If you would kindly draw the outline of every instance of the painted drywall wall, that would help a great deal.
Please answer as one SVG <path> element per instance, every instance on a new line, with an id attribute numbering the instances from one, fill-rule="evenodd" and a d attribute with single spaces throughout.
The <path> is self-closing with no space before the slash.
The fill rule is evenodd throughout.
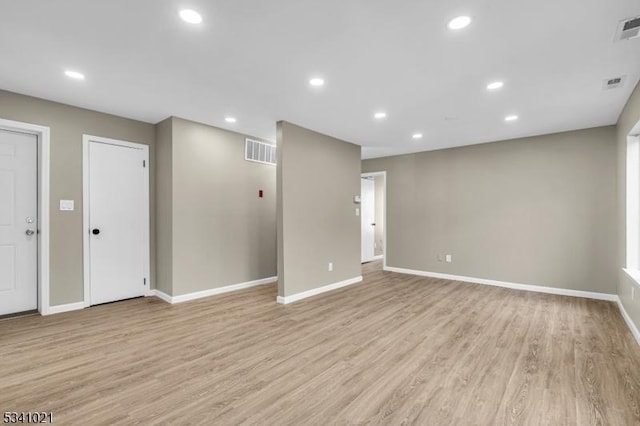
<path id="1" fill-rule="evenodd" d="M 616 293 L 616 158 L 615 126 L 599 128 L 363 161 L 363 172 L 387 171 L 387 262 L 389 266 L 510 282 L 613 294 Z M 437 259 L 447 254 L 452 254 L 452 264 Z"/>
<path id="2" fill-rule="evenodd" d="M 617 179 L 618 187 L 617 194 L 618 198 L 617 202 L 618 210 L 618 227 L 617 231 L 618 239 L 618 254 L 616 271 L 618 275 L 618 295 L 627 312 L 638 328 L 640 328 L 640 287 L 629 278 L 622 270 L 626 263 L 626 159 L 627 137 L 632 129 L 640 120 L 640 83 L 634 90 L 619 119 L 617 127 L 617 143 L 618 151 L 617 164 L 618 174 Z M 635 285 L 635 298 L 632 298 L 631 292 Z"/>
<path id="3" fill-rule="evenodd" d="M 173 290 L 173 168 L 173 133 L 172 117 L 156 124 L 156 165 L 155 170 L 156 192 L 156 225 L 155 229 L 156 241 L 156 288 L 165 293 L 171 295 Z"/>
<path id="4" fill-rule="evenodd" d="M 167 262 L 170 266 L 158 268 L 160 288 L 169 295 L 177 296 L 275 276 L 277 267 L 276 250 L 276 166 L 246 161 L 244 157 L 245 135 L 174 117 L 161 124 L 159 143 L 159 158 L 157 176 L 159 183 L 159 207 L 166 211 L 160 218 L 158 231 L 161 243 L 158 254 L 163 264 Z M 259 198 L 259 190 L 263 190 L 263 198 Z"/>
<path id="5" fill-rule="evenodd" d="M 280 195 L 278 202 L 278 241 L 279 245 L 278 296 L 285 297 L 360 276 L 360 217 L 355 214 L 354 196 L 360 193 L 360 183 L 361 147 L 356 145 L 321 134 L 284 121 L 277 123 L 278 167 L 277 189 Z M 333 262 L 333 271 L 328 271 L 328 262 Z"/>
<path id="6" fill-rule="evenodd" d="M 151 284 L 155 283 L 155 234 L 153 230 L 155 226 L 154 204 L 155 182 L 153 171 L 154 165 L 154 126 L 150 124 L 5 91 L 0 90 L 0 118 L 40 125 L 49 127 L 51 140 L 50 178 L 50 304 L 54 306 L 83 301 L 82 178 L 82 134 L 87 134 L 150 145 L 151 271 Z M 75 211 L 59 211 L 59 199 L 75 200 Z"/>
<path id="7" fill-rule="evenodd" d="M 383 254 L 384 240 L 384 176 L 374 176 L 375 186 L 375 221 L 376 225 L 375 230 L 375 246 L 374 255 L 378 256 Z"/>

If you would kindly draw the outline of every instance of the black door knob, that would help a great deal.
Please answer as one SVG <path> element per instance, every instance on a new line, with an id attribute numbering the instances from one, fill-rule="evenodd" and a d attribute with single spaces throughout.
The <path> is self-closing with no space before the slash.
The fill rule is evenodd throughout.
<path id="1" fill-rule="evenodd" d="M 92 234 L 95 235 L 96 235 L 100 234 L 100 230 L 96 228 L 92 230 Z"/>

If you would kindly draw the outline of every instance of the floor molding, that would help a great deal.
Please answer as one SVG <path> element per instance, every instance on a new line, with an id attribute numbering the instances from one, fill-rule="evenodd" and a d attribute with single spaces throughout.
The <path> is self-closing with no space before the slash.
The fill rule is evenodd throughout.
<path id="1" fill-rule="evenodd" d="M 618 298 L 617 294 L 612 294 L 566 289 L 542 286 L 508 282 L 479 278 L 438 273 L 386 266 L 384 269 L 385 271 L 436 278 L 493 286 L 519 290 L 568 296 L 610 301 L 616 302 Z"/>
<path id="2" fill-rule="evenodd" d="M 175 296 L 169 295 L 157 289 L 153 290 L 153 295 L 171 304 L 175 304 L 212 296 L 225 293 L 249 288 L 261 285 L 269 284 L 277 281 L 277 276 L 242 283 L 196 292 Z"/>
<path id="3" fill-rule="evenodd" d="M 620 298 L 617 299 L 617 304 L 624 320 L 629 328 L 639 346 L 640 344 L 640 331 L 635 324 L 627 312 Z"/>
<path id="4" fill-rule="evenodd" d="M 277 297 L 277 303 L 282 304 L 287 304 L 291 303 L 310 297 L 334 290 L 354 284 L 363 281 L 363 276 L 359 276 L 353 278 L 334 283 L 327 285 L 303 292 L 284 297 L 280 296 Z"/>
<path id="5" fill-rule="evenodd" d="M 47 311 L 44 315 L 49 315 L 56 314 L 73 311 L 80 310 L 85 308 L 84 302 L 77 302 L 73 303 L 67 304 L 62 305 L 50 306 Z"/>

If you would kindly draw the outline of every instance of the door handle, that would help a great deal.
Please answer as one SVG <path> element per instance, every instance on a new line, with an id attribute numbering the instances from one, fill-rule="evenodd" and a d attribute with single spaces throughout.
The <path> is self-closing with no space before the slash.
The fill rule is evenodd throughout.
<path id="1" fill-rule="evenodd" d="M 92 230 L 92 234 L 94 235 L 98 235 L 100 234 L 100 230 L 97 228 L 96 228 Z"/>
<path id="2" fill-rule="evenodd" d="M 376 226 L 376 223 L 372 223 L 371 226 Z"/>
<path id="3" fill-rule="evenodd" d="M 31 229 L 27 229 L 25 232 L 25 233 L 27 236 L 31 236 L 35 234 L 35 231 Z"/>

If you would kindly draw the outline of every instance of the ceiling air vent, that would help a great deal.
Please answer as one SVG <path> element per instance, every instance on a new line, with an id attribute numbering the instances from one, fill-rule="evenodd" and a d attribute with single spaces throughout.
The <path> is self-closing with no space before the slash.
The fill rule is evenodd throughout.
<path id="1" fill-rule="evenodd" d="M 640 36 L 640 16 L 624 20 L 619 23 L 617 32 L 614 41 L 629 40 Z"/>
<path id="2" fill-rule="evenodd" d="M 605 79 L 603 82 L 603 89 L 606 90 L 614 89 L 622 87 L 624 85 L 626 78 L 626 74 L 625 76 L 615 77 L 616 78 Z"/>
<path id="3" fill-rule="evenodd" d="M 254 140 L 247 138 L 245 141 L 245 160 L 266 164 L 276 165 L 276 146 L 274 145 L 259 141 Z"/>

